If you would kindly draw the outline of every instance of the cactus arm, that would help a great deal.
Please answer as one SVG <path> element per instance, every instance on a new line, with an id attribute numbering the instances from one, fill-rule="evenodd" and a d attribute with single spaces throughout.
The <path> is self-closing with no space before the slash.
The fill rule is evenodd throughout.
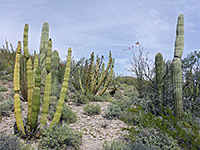
<path id="1" fill-rule="evenodd" d="M 156 81 L 158 89 L 158 92 L 160 96 L 163 92 L 163 82 L 164 72 L 164 68 L 163 57 L 161 53 L 157 53 L 155 57 L 155 61 L 156 75 Z"/>
<path id="2" fill-rule="evenodd" d="M 97 94 L 100 96 L 107 90 L 108 86 L 112 79 L 113 73 L 113 68 L 111 68 L 109 73 L 108 80 L 107 78 L 104 88 Z"/>
<path id="3" fill-rule="evenodd" d="M 94 52 L 92 52 L 91 57 L 90 70 L 90 90 L 89 90 L 91 94 L 92 90 L 92 85 L 94 76 L 93 75 L 93 66 L 94 56 Z"/>
<path id="4" fill-rule="evenodd" d="M 21 134 L 25 135 L 24 124 L 23 125 L 22 115 L 20 101 L 20 97 L 19 93 L 15 93 L 14 98 L 14 110 L 16 122 L 18 130 Z"/>
<path id="5" fill-rule="evenodd" d="M 28 124 L 30 125 L 31 118 L 32 106 L 33 91 L 33 75 L 32 66 L 32 62 L 30 58 L 27 62 L 27 81 L 28 95 Z"/>
<path id="6" fill-rule="evenodd" d="M 61 115 L 65 99 L 66 94 L 68 87 L 68 83 L 70 74 L 71 58 L 71 52 L 72 52 L 71 48 L 69 48 L 68 53 L 67 61 L 65 70 L 64 79 L 61 90 L 60 96 L 56 110 L 54 117 L 50 125 L 50 129 L 51 128 L 56 124 L 59 122 Z"/>
<path id="7" fill-rule="evenodd" d="M 51 71 L 52 79 L 51 94 L 52 96 L 56 96 L 57 95 L 58 87 L 58 75 L 59 71 L 58 73 L 59 65 L 59 55 L 57 51 L 55 49 L 52 54 L 51 61 Z"/>
<path id="8" fill-rule="evenodd" d="M 78 77 L 80 88 L 82 93 L 84 93 L 84 89 L 83 88 L 81 79 L 80 74 L 80 68 L 78 71 L 78 76 L 80 77 Z"/>
<path id="9" fill-rule="evenodd" d="M 46 66 L 46 57 L 48 48 L 49 32 L 49 24 L 46 22 L 45 21 L 42 28 L 42 32 L 40 46 L 40 60 L 41 76 L 41 98 L 43 98 L 45 84 L 46 74 L 47 74 L 45 64 Z"/>
<path id="10" fill-rule="evenodd" d="M 50 70 L 51 70 L 51 60 L 52 46 L 52 42 L 50 38 L 48 45 L 48 48 L 46 62 L 46 69 L 47 73 L 45 85 L 44 98 L 43 97 L 42 113 L 41 120 L 40 120 L 42 125 L 46 125 L 47 120 L 47 116 L 49 109 L 50 98 L 51 90 L 51 82 L 52 82 Z"/>
<path id="11" fill-rule="evenodd" d="M 112 62 L 111 54 L 111 50 L 109 53 L 109 59 L 108 64 L 106 69 L 103 73 L 103 74 L 100 79 L 95 89 L 94 93 L 95 95 L 98 91 L 98 90 L 106 77 L 107 74 Z"/>
<path id="12" fill-rule="evenodd" d="M 23 44 L 24 55 L 26 59 L 27 61 L 29 57 L 28 44 L 28 24 L 25 24 L 24 30 L 23 43 Z"/>
<path id="13" fill-rule="evenodd" d="M 41 120 L 40 121 L 42 125 L 46 125 L 47 120 L 47 116 L 49 109 L 50 98 L 51 86 L 51 73 L 48 73 L 46 77 L 45 89 L 43 101 L 42 110 Z"/>
<path id="14" fill-rule="evenodd" d="M 41 72 L 39 67 L 37 65 L 35 80 L 35 86 L 33 96 L 32 106 L 31 121 L 31 127 L 32 129 L 36 127 L 37 126 L 38 116 L 40 108 L 40 86 L 41 78 L 40 76 Z"/>
<path id="15" fill-rule="evenodd" d="M 19 132 L 23 134 L 25 133 L 24 126 L 22 118 L 22 114 L 20 104 L 20 97 L 19 93 L 20 89 L 20 61 L 21 47 L 21 43 L 19 40 L 16 52 L 15 62 L 14 73 L 14 89 L 15 93 L 14 98 L 14 110 L 16 122 L 18 129 Z"/>

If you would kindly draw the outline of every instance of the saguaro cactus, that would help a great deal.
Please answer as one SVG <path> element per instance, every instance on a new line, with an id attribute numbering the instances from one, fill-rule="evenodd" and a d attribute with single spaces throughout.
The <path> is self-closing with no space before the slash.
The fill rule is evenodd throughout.
<path id="1" fill-rule="evenodd" d="M 175 45 L 174 58 L 172 64 L 172 80 L 173 84 L 175 87 L 174 91 L 175 109 L 175 113 L 177 117 L 180 117 L 182 114 L 183 110 L 182 93 L 182 70 L 181 65 L 182 67 L 181 61 L 181 57 L 183 53 L 184 43 L 184 15 L 182 14 L 181 13 L 178 17 L 177 27 L 176 32 L 176 38 Z"/>
<path id="2" fill-rule="evenodd" d="M 155 61 L 156 75 L 156 81 L 158 89 L 158 92 L 160 96 L 163 92 L 163 82 L 164 72 L 164 68 L 163 57 L 161 53 L 157 53 L 155 57 Z"/>

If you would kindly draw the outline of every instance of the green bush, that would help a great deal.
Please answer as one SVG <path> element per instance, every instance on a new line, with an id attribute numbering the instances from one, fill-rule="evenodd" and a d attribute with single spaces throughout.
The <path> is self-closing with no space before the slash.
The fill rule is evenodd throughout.
<path id="1" fill-rule="evenodd" d="M 48 149 L 63 150 L 72 148 L 77 150 L 82 143 L 82 133 L 79 132 L 71 129 L 66 125 L 62 126 L 57 125 L 50 130 L 51 129 L 47 129 L 42 132 L 41 139 L 39 142 L 39 143 L 38 147 L 42 149 Z"/>
<path id="2" fill-rule="evenodd" d="M 160 116 L 154 116 L 152 113 L 144 111 L 143 108 L 142 108 L 138 106 L 137 108 L 133 108 L 129 110 L 133 114 L 132 120 L 133 118 L 132 122 L 134 125 L 138 125 L 142 130 L 147 129 L 149 130 L 153 128 L 157 130 L 161 136 L 160 141 L 162 141 L 165 136 L 171 137 L 175 140 L 172 141 L 177 141 L 178 145 L 183 149 L 191 149 L 196 150 L 200 149 L 200 135 L 199 137 L 200 126 L 189 113 L 184 113 L 183 117 L 179 119 L 173 116 L 173 115 L 170 109 L 165 110 L 165 114 L 163 114 Z M 130 133 L 130 136 L 134 137 L 137 132 L 138 134 L 138 132 L 135 128 L 131 128 L 129 129 Z"/>
<path id="3" fill-rule="evenodd" d="M 111 142 L 104 142 L 103 146 L 104 150 L 159 150 L 157 149 L 156 149 L 150 146 L 144 145 L 144 144 L 142 145 L 138 143 L 134 142 L 135 143 L 125 142 L 121 140 L 115 140 L 110 143 Z"/>
<path id="4" fill-rule="evenodd" d="M 96 115 L 100 114 L 101 110 L 101 107 L 99 105 L 87 104 L 84 108 L 84 114 L 89 115 Z"/>
<path id="5" fill-rule="evenodd" d="M 69 106 L 64 105 L 63 110 L 62 109 L 61 121 L 64 120 L 67 124 L 74 123 L 77 121 L 77 116 L 75 112 L 73 112 Z"/>
<path id="6" fill-rule="evenodd" d="M 4 99 L 4 96 L 0 93 L 0 101 L 1 103 Z"/>
<path id="7" fill-rule="evenodd" d="M 130 132 L 131 138 L 133 142 L 139 144 L 137 145 L 141 145 L 145 147 L 150 147 L 157 150 L 161 149 L 162 150 L 181 150 L 181 149 L 178 145 L 177 141 L 170 136 L 153 128 L 141 128 L 137 127 L 135 130 L 131 130 L 135 132 Z"/>
<path id="8" fill-rule="evenodd" d="M 13 99 L 7 99 L 9 100 L 5 101 L 1 104 L 0 105 L 0 117 L 5 116 L 10 116 L 12 112 L 14 109 L 14 103 Z"/>
<path id="9" fill-rule="evenodd" d="M 119 118 L 121 113 L 121 109 L 118 105 L 114 104 L 110 104 L 108 107 L 108 108 L 105 113 L 105 117 L 108 119 L 112 119 Z"/>
<path id="10" fill-rule="evenodd" d="M 110 142 L 112 143 L 105 141 L 103 145 L 104 150 L 132 150 L 128 147 L 127 143 L 122 142 L 124 141 L 115 140 L 114 141 Z"/>
<path id="11" fill-rule="evenodd" d="M 0 150 L 26 150 L 30 149 L 28 147 L 23 145 L 19 140 L 17 137 L 11 135 L 7 135 L 1 132 L 0 133 Z"/>

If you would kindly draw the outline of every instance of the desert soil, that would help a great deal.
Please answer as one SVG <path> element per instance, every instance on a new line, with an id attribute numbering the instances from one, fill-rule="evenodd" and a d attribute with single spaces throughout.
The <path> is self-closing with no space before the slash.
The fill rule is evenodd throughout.
<path id="1" fill-rule="evenodd" d="M 72 110 L 77 113 L 78 120 L 76 123 L 70 124 L 68 125 L 73 129 L 75 129 L 83 133 L 82 144 L 80 147 L 81 150 L 102 150 L 103 148 L 102 144 L 106 141 L 111 141 L 115 139 L 121 138 L 124 136 L 122 135 L 127 135 L 127 131 L 122 131 L 122 128 L 127 127 L 125 123 L 123 121 L 115 119 L 116 120 L 109 120 L 104 117 L 105 116 L 105 112 L 107 108 L 110 103 L 108 102 L 90 102 L 90 104 L 96 104 L 100 105 L 101 109 L 101 113 L 99 115 L 89 116 L 84 114 L 83 108 L 85 105 L 78 106 L 76 105 L 72 102 L 68 102 L 65 104 L 69 105 Z M 8 117 L 3 117 L 1 121 L 0 122 L 0 132 L 3 132 L 7 134 L 14 134 L 14 129 L 15 117 L 14 112 Z M 1 92 L 4 97 L 4 101 L 5 100 L 10 97 L 12 97 L 12 91 L 13 87 L 12 83 L 7 83 L 3 85 L 9 90 L 5 92 Z M 26 116 L 27 114 L 27 102 L 21 102 L 22 108 L 22 116 Z M 37 143 L 33 142 L 28 142 L 32 144 L 33 149 L 38 149 L 37 147 Z M 0 80 L 0 84 L 4 84 L 1 82 Z"/>

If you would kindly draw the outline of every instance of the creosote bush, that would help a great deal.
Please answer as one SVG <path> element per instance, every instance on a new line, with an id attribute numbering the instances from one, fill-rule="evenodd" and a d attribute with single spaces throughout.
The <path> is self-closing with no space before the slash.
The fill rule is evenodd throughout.
<path id="1" fill-rule="evenodd" d="M 87 104 L 84 108 L 84 114 L 89 115 L 96 115 L 100 114 L 101 110 L 101 107 L 99 105 Z"/>
<path id="2" fill-rule="evenodd" d="M 81 144 L 82 142 L 82 133 L 79 132 L 71 129 L 66 125 L 62 126 L 56 125 L 58 126 L 54 126 L 51 130 L 49 129 L 47 129 L 42 132 L 41 139 L 39 143 L 39 148 L 46 149 L 64 150 L 67 149 L 73 149 L 77 150 Z"/>

